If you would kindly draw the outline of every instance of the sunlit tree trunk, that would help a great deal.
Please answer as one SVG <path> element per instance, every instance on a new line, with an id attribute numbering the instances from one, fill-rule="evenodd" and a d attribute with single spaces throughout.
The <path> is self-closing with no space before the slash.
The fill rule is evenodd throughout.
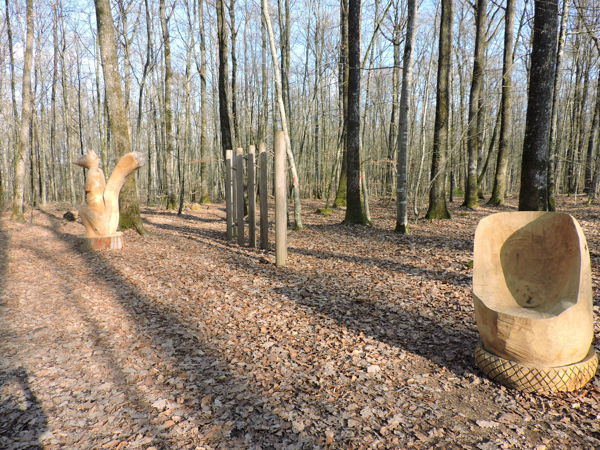
<path id="1" fill-rule="evenodd" d="M 341 147 L 342 157 L 341 165 L 335 199 L 334 198 L 333 207 L 345 206 L 347 202 L 347 158 L 346 135 L 347 131 L 345 126 L 346 124 L 344 119 L 347 115 L 348 91 L 347 92 L 348 84 L 348 0 L 340 0 L 340 27 L 341 31 L 340 44 L 340 51 L 338 72 L 339 100 L 341 105 L 340 112 L 340 121 L 339 142 Z"/>
<path id="2" fill-rule="evenodd" d="M 408 233 L 408 216 L 407 212 L 408 194 L 408 184 L 407 180 L 408 172 L 408 146 L 409 132 L 408 134 L 410 105 L 409 96 L 412 91 L 412 78 L 413 70 L 412 55 L 416 32 L 415 26 L 417 10 L 416 0 L 408 0 L 407 5 L 408 9 L 406 37 L 404 52 L 402 74 L 402 83 L 399 116 L 399 126 L 397 164 L 397 200 L 396 231 L 402 233 Z"/>
<path id="3" fill-rule="evenodd" d="M 12 218 L 19 221 L 24 221 L 24 195 L 25 173 L 25 160 L 27 149 L 29 145 L 29 130 L 32 111 L 31 73 L 32 61 L 32 52 L 34 33 L 33 8 L 33 0 L 27 0 L 26 5 L 26 38 L 23 67 L 22 90 L 22 108 L 21 119 L 19 125 L 19 137 L 15 151 L 14 185 L 12 207 Z"/>
<path id="4" fill-rule="evenodd" d="M 533 38 L 525 135 L 523 150 L 520 193 L 519 200 L 519 210 L 547 210 L 547 176 L 549 153 L 549 139 L 551 118 L 553 81 L 556 67 L 556 58 L 558 31 L 558 0 L 536 0 L 533 30 Z"/>
<path id="5" fill-rule="evenodd" d="M 361 200 L 360 139 L 360 80 L 361 58 L 360 48 L 361 32 L 361 0 L 349 0 L 348 7 L 348 65 L 349 69 L 348 80 L 348 100 L 347 113 L 345 120 L 347 133 L 346 137 L 347 161 L 347 206 L 344 223 L 351 224 L 364 224 L 368 223 Z"/>
<path id="6" fill-rule="evenodd" d="M 218 52 L 218 79 L 219 115 L 223 158 L 225 158 L 225 151 L 228 149 L 233 149 L 232 137 L 229 112 L 228 75 L 228 61 L 229 55 L 228 42 L 224 12 L 224 0 L 216 0 L 217 24 Z"/>
<path id="7" fill-rule="evenodd" d="M 449 97 L 452 33 L 452 0 L 441 0 L 441 14 L 438 61 L 437 98 L 434 132 L 434 136 L 429 197 L 429 207 L 426 215 L 426 219 L 444 219 L 451 218 L 446 205 L 445 188 L 446 155 L 449 145 L 449 113 L 450 101 Z"/>
<path id="8" fill-rule="evenodd" d="M 282 92 L 281 76 L 278 63 L 274 35 L 270 18 L 268 0 L 262 0 L 262 11 L 269 38 L 271 53 L 273 64 L 273 69 L 275 77 L 276 94 L 281 123 L 286 141 L 286 150 L 289 167 L 292 177 L 293 194 L 294 204 L 294 226 L 297 230 L 303 228 L 301 213 L 300 190 L 300 185 L 294 155 L 291 147 L 291 143 Z"/>
<path id="9" fill-rule="evenodd" d="M 516 0 L 507 0 L 505 19 L 503 60 L 501 111 L 500 133 L 498 154 L 493 188 L 491 197 L 487 204 L 498 206 L 504 204 L 507 188 L 507 174 L 511 135 L 511 130 L 513 126 L 512 119 L 512 76 L 513 54 L 514 38 L 513 40 Z"/>
<path id="10" fill-rule="evenodd" d="M 478 195 L 477 182 L 477 159 L 479 150 L 480 136 L 483 126 L 482 114 L 480 110 L 480 99 L 483 82 L 486 32 L 485 32 L 487 21 L 487 0 L 478 0 L 476 8 L 476 26 L 475 53 L 473 65 L 473 72 L 470 93 L 468 120 L 467 142 L 468 152 L 468 161 L 467 180 L 465 194 L 464 205 L 468 208 L 472 208 L 477 206 Z"/>
<path id="11" fill-rule="evenodd" d="M 96 17 L 100 50 L 106 91 L 106 97 L 109 114 L 109 125 L 116 155 L 119 157 L 131 152 L 131 145 L 128 121 L 119 75 L 114 25 L 109 0 L 95 0 Z M 137 195 L 135 172 L 128 177 L 121 191 L 119 200 L 120 216 L 120 229 L 135 228 L 140 234 L 144 232 Z"/>
<path id="12" fill-rule="evenodd" d="M 570 0 L 563 0 L 562 16 L 561 20 L 557 54 L 556 70 L 553 85 L 553 102 L 549 148 L 550 154 L 548 172 L 548 209 L 555 212 L 556 206 L 555 196 L 556 172 L 556 160 L 558 152 L 557 139 L 558 111 L 559 98 L 558 95 L 558 89 L 561 69 L 566 38 L 568 17 L 569 13 L 569 6 Z"/>

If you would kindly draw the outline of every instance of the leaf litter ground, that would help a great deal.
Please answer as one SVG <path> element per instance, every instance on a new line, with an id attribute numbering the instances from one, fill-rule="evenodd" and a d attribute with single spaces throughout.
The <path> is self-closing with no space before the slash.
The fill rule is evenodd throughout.
<path id="1" fill-rule="evenodd" d="M 305 202 L 305 231 L 290 232 L 288 268 L 275 268 L 273 253 L 242 247 L 226 241 L 223 205 L 202 206 L 181 216 L 154 207 L 143 210 L 147 236 L 125 232 L 125 250 L 85 252 L 76 237 L 84 232 L 82 224 L 64 222 L 60 207 L 34 211 L 25 225 L 3 219 L 0 228 L 0 448 L 387 448 L 396 447 L 539 448 L 600 446 L 600 383 L 597 378 L 580 392 L 550 396 L 525 395 L 491 383 L 475 368 L 472 353 L 478 339 L 471 300 L 472 242 L 477 220 L 499 209 L 463 210 L 454 205 L 452 221 L 413 222 L 409 236 L 393 233 L 393 204 L 380 202 L 372 206 L 374 228 L 342 226 L 343 210 L 326 217 L 312 213 L 320 204 Z M 563 198 L 561 209 L 576 216 L 586 233 L 592 257 L 595 297 L 595 346 L 599 349 L 600 208 Z"/>

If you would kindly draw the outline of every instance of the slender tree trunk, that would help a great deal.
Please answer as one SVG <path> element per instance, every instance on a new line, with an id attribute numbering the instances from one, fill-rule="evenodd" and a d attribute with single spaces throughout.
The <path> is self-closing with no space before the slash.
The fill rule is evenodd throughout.
<path id="1" fill-rule="evenodd" d="M 159 0 L 159 13 L 163 40 L 164 62 L 164 124 L 166 144 L 166 157 L 168 162 L 165 167 L 167 174 L 167 190 L 165 193 L 167 197 L 166 205 L 167 209 L 175 209 L 177 206 L 177 200 L 175 194 L 174 167 L 175 163 L 175 154 L 173 130 L 173 114 L 171 102 L 172 82 L 171 54 L 170 43 L 170 36 L 165 9 L 165 0 Z"/>
<path id="2" fill-rule="evenodd" d="M 505 18 L 503 65 L 501 109 L 501 117 L 499 145 L 494 183 L 491 197 L 487 204 L 498 206 L 504 204 L 507 188 L 507 178 L 508 160 L 510 145 L 512 124 L 512 73 L 514 40 L 513 39 L 514 24 L 516 7 L 516 0 L 507 0 Z"/>
<path id="3" fill-rule="evenodd" d="M 409 95 L 412 91 L 412 78 L 413 70 L 412 55 L 416 32 L 415 26 L 417 10 L 416 0 L 408 0 L 407 5 L 408 9 L 406 37 L 403 60 L 401 97 L 399 115 L 399 132 L 397 162 L 397 205 L 396 226 L 395 231 L 402 233 L 408 233 L 408 216 L 407 209 L 408 197 L 407 193 L 408 187 L 407 177 L 408 173 L 408 147 L 409 129 L 408 131 L 410 106 Z"/>
<path id="4" fill-rule="evenodd" d="M 207 134 L 208 112 L 207 104 L 208 100 L 206 66 L 207 66 L 206 47 L 205 29 L 204 22 L 204 0 L 198 0 L 198 11 L 201 65 L 200 70 L 200 118 L 201 122 L 200 137 L 200 199 L 200 203 L 210 202 L 210 196 L 208 186 L 208 141 Z"/>
<path id="5" fill-rule="evenodd" d="M 294 157 L 291 146 L 291 143 L 282 92 L 281 74 L 280 74 L 273 31 L 270 18 L 268 0 L 262 0 L 262 10 L 269 38 L 275 78 L 276 94 L 281 123 L 284 133 L 286 141 L 286 148 L 290 171 L 292 176 L 293 193 L 294 201 L 294 213 L 295 227 L 297 230 L 303 228 L 301 214 L 300 191 L 299 180 Z"/>
<path id="6" fill-rule="evenodd" d="M 66 43 L 67 39 L 64 27 L 64 20 L 61 10 L 62 46 L 60 53 L 61 63 L 61 75 L 63 102 L 63 118 L 65 130 L 67 165 L 65 169 L 67 178 L 69 197 L 70 201 L 72 204 L 76 202 L 76 196 L 74 184 L 74 179 L 72 167 L 72 142 L 70 106 L 69 91 L 67 81 L 67 75 L 68 71 L 66 61 L 65 63 Z"/>
<path id="7" fill-rule="evenodd" d="M 553 102 L 549 148 L 550 154 L 548 172 L 548 210 L 552 211 L 556 211 L 555 189 L 556 191 L 556 161 L 558 149 L 557 142 L 558 108 L 559 101 L 558 96 L 558 91 L 561 68 L 563 60 L 564 47 L 566 39 L 568 17 L 570 0 L 563 0 L 562 16 L 560 24 L 560 28 L 557 55 L 556 70 L 553 85 Z"/>
<path id="8" fill-rule="evenodd" d="M 118 63 L 114 25 L 109 0 L 95 0 L 95 4 L 98 35 L 106 92 L 106 97 L 109 114 L 109 125 L 117 156 L 123 156 L 131 151 L 131 143 L 128 122 L 118 68 Z M 135 172 L 128 177 L 121 191 L 119 200 L 120 206 L 120 229 L 135 228 L 139 234 L 143 234 L 144 230 L 140 215 L 140 211 L 136 188 L 136 181 Z"/>
<path id="9" fill-rule="evenodd" d="M 50 141 L 50 151 L 52 180 L 54 180 L 57 176 L 55 169 L 55 164 L 57 160 L 56 156 L 57 152 L 56 143 L 56 90 L 58 78 L 58 16 L 56 3 L 52 4 L 53 18 L 52 28 L 53 40 L 53 66 L 51 86 L 51 96 Z M 56 189 L 54 189 L 54 201 L 58 200 Z"/>
<path id="10" fill-rule="evenodd" d="M 262 17 L 261 24 L 261 100 L 259 120 L 259 142 L 266 142 L 267 134 L 268 110 L 268 83 L 267 60 L 267 54 L 268 40 L 266 27 L 264 17 Z"/>
<path id="11" fill-rule="evenodd" d="M 548 189 L 547 177 L 549 153 L 549 139 L 551 119 L 553 82 L 556 68 L 556 58 L 558 31 L 558 0 L 536 0 L 533 30 L 533 40 L 526 123 L 522 162 L 521 183 L 519 202 L 519 210 L 531 210 L 535 211 L 547 209 Z"/>
<path id="12" fill-rule="evenodd" d="M 219 64 L 218 71 L 219 112 L 222 150 L 223 158 L 225 158 L 225 151 L 229 149 L 233 150 L 233 146 L 228 103 L 229 99 L 228 88 L 228 60 L 229 56 L 228 43 L 224 13 L 224 0 L 216 0 L 217 21 L 218 55 Z"/>
<path id="13" fill-rule="evenodd" d="M 21 119 L 19 125 L 19 137 L 15 151 L 15 161 L 14 184 L 12 207 L 12 218 L 19 221 L 24 221 L 24 195 L 25 173 L 25 160 L 29 141 L 30 121 L 32 113 L 31 71 L 32 63 L 32 52 L 34 33 L 33 8 L 34 0 L 27 0 L 26 5 L 26 39 L 23 68 L 22 89 L 22 108 Z"/>
<path id="14" fill-rule="evenodd" d="M 235 0 L 230 0 L 229 10 L 231 33 L 230 32 L 231 40 L 231 62 L 232 66 L 231 77 L 231 116 L 233 124 L 233 141 L 241 145 L 239 126 L 239 122 L 237 106 L 237 50 L 236 45 L 237 39 L 237 32 L 235 18 Z"/>
<path id="15" fill-rule="evenodd" d="M 146 27 L 146 44 L 145 59 L 141 79 L 139 84 L 138 99 L 138 111 L 136 123 L 136 128 L 135 143 L 134 147 L 137 151 L 141 150 L 140 139 L 143 110 L 144 91 L 146 86 L 146 82 L 149 72 L 153 53 L 152 44 L 152 24 L 150 8 L 147 0 L 144 0 Z M 148 163 L 150 166 L 150 158 Z M 148 190 L 151 188 L 148 185 Z"/>
<path id="16" fill-rule="evenodd" d="M 6 21 L 8 44 L 9 57 L 11 78 L 10 80 L 11 94 L 13 117 L 15 124 L 14 130 L 18 128 L 19 114 L 18 116 L 16 97 L 16 79 L 15 74 L 14 51 L 12 35 L 12 30 L 10 18 L 11 15 L 9 3 L 9 0 L 5 0 L 5 7 Z"/>
<path id="17" fill-rule="evenodd" d="M 347 170 L 346 123 L 344 118 L 347 116 L 348 92 L 348 6 L 348 0 L 340 0 L 340 24 L 341 30 L 339 68 L 338 73 L 339 96 L 341 107 L 340 115 L 341 119 L 340 123 L 339 144 L 342 149 L 342 159 L 337 189 L 333 207 L 345 206 L 347 202 L 347 195 L 346 191 L 347 185 Z"/>
<path id="18" fill-rule="evenodd" d="M 434 136 L 429 197 L 429 207 L 426 215 L 426 219 L 446 219 L 451 217 L 446 207 L 445 187 L 446 156 L 449 144 L 449 138 L 448 134 L 450 97 L 449 99 L 452 34 L 453 0 L 441 0 L 441 15 L 439 45 L 438 65 L 437 98 L 434 132 Z"/>
<path id="19" fill-rule="evenodd" d="M 467 138 L 468 156 L 468 161 L 467 180 L 465 194 L 464 205 L 468 208 L 473 208 L 477 206 L 478 199 L 477 178 L 477 159 L 479 150 L 480 134 L 483 127 L 482 115 L 480 109 L 480 97 L 483 83 L 485 48 L 487 17 L 487 0 L 477 0 L 476 13 L 476 28 L 475 51 L 472 80 L 470 92 L 470 98 L 468 118 L 468 134 Z"/>

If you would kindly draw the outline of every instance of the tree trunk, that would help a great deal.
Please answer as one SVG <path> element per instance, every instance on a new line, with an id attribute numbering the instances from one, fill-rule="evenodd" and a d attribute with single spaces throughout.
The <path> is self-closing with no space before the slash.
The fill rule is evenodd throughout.
<path id="1" fill-rule="evenodd" d="M 201 122 L 200 137 L 200 194 L 199 203 L 210 202 L 210 196 L 208 186 L 208 141 L 207 134 L 208 112 L 207 103 L 208 105 L 206 70 L 207 63 L 206 52 L 206 45 L 204 19 L 204 0 L 198 0 L 198 18 L 199 22 L 200 54 L 201 61 L 200 72 L 200 118 Z"/>
<path id="2" fill-rule="evenodd" d="M 426 215 L 426 219 L 448 219 L 450 215 L 447 209 L 445 195 L 445 186 L 446 154 L 448 149 L 449 105 L 450 72 L 451 60 L 452 30 L 452 16 L 453 0 L 441 0 L 441 13 L 438 62 L 437 99 L 434 132 L 434 136 L 429 197 L 429 207 Z"/>
<path id="3" fill-rule="evenodd" d="M 516 6 L 516 0 L 507 0 L 505 19 L 503 63 L 500 135 L 496 169 L 492 194 L 488 204 L 498 206 L 504 204 L 507 187 L 507 179 L 508 157 L 511 136 L 512 120 L 512 76 L 513 54 L 514 43 L 513 36 L 514 25 Z"/>
<path id="4" fill-rule="evenodd" d="M 286 150 L 288 158 L 289 167 L 292 177 L 294 204 L 294 211 L 295 229 L 299 230 L 303 227 L 301 215 L 300 190 L 299 180 L 294 157 L 292 150 L 287 119 L 282 93 L 282 89 L 281 76 L 277 59 L 276 49 L 273 31 L 269 14 L 268 0 L 262 0 L 262 10 L 269 38 L 275 79 L 276 94 L 281 123 L 284 133 L 286 141 Z"/>
<path id="5" fill-rule="evenodd" d="M 171 54 L 170 43 L 170 36 L 165 9 L 165 0 L 159 0 L 159 13 L 163 40 L 164 62 L 164 124 L 166 144 L 166 155 L 167 163 L 165 168 L 167 175 L 167 189 L 164 193 L 166 196 L 166 209 L 176 209 L 177 205 L 177 200 L 175 194 L 174 167 L 175 163 L 175 154 L 173 130 L 173 115 L 171 102 L 172 82 Z"/>
<path id="6" fill-rule="evenodd" d="M 594 181 L 594 169 L 595 163 L 598 158 L 598 154 L 594 159 L 594 149 L 596 141 L 600 139 L 599 135 L 600 127 L 600 76 L 597 81 L 595 104 L 592 122 L 588 139 L 587 158 L 585 170 L 585 191 L 589 198 L 591 199 L 595 198 L 596 187 Z"/>
<path id="7" fill-rule="evenodd" d="M 408 198 L 407 191 L 408 185 L 407 181 L 408 169 L 408 131 L 410 106 L 409 95 L 412 91 L 412 76 L 413 72 L 412 55 L 416 32 L 415 24 L 417 11 L 416 0 L 408 0 L 407 5 L 408 9 L 406 37 L 403 60 L 401 96 L 399 115 L 399 126 L 397 164 L 397 205 L 396 226 L 395 231 L 402 233 L 408 233 L 408 221 L 407 206 Z"/>
<path id="8" fill-rule="evenodd" d="M 552 211 L 556 211 L 555 190 L 556 168 L 556 159 L 558 151 L 557 140 L 558 110 L 558 90 L 560 74 L 562 63 L 567 31 L 567 24 L 569 12 L 569 6 L 570 0 L 563 0 L 562 16 L 561 20 L 557 54 L 556 70 L 553 85 L 553 102 L 549 148 L 550 154 L 548 172 L 548 210 Z"/>
<path id="9" fill-rule="evenodd" d="M 341 30 L 340 47 L 340 53 L 338 74 L 339 94 L 341 109 L 341 114 L 339 143 L 342 148 L 342 159 L 337 189 L 333 207 L 345 206 L 347 202 L 347 195 L 346 191 L 347 185 L 347 161 L 346 132 L 347 134 L 345 119 L 347 115 L 348 93 L 348 4 L 348 0 L 341 0 L 340 5 L 340 26 Z"/>
<path id="10" fill-rule="evenodd" d="M 98 35 L 106 92 L 106 97 L 109 114 L 109 125 L 116 155 L 123 156 L 131 151 L 131 143 L 128 122 L 118 68 L 115 33 L 113 20 L 109 0 L 95 0 L 95 4 Z M 136 177 L 134 173 L 128 177 L 121 191 L 119 200 L 120 208 L 120 229 L 134 228 L 138 233 L 143 234 L 144 230 L 140 215 L 140 211 L 136 188 Z"/>
<path id="11" fill-rule="evenodd" d="M 239 126 L 239 120 L 237 108 L 237 59 L 236 50 L 237 33 L 235 19 L 235 0 L 230 0 L 229 8 L 231 39 L 231 61 L 232 65 L 231 78 L 231 115 L 233 123 L 233 141 L 241 145 Z"/>
<path id="12" fill-rule="evenodd" d="M 525 134 L 523 149 L 519 211 L 532 211 L 547 210 L 547 198 L 548 188 L 547 177 L 549 153 L 549 139 L 551 119 L 553 82 L 555 73 L 558 30 L 558 0 L 536 0 L 533 30 L 533 45 L 532 50 Z"/>
<path id="13" fill-rule="evenodd" d="M 24 221 L 24 195 L 25 173 L 25 160 L 27 149 L 29 145 L 29 139 L 30 121 L 32 113 L 31 70 L 32 64 L 32 52 L 34 33 L 33 6 L 33 0 L 27 0 L 26 5 L 26 41 L 23 67 L 22 90 L 22 112 L 19 127 L 19 137 L 15 151 L 15 161 L 14 184 L 12 207 L 12 218 L 19 221 Z"/>
<path id="14" fill-rule="evenodd" d="M 219 114 L 220 123 L 221 139 L 223 158 L 225 158 L 225 151 L 229 149 L 233 150 L 228 101 L 228 47 L 227 34 L 225 25 L 224 8 L 224 0 L 216 0 L 218 49 L 218 58 L 219 62 L 218 73 Z"/>
<path id="15" fill-rule="evenodd" d="M 67 178 L 69 197 L 71 203 L 76 203 L 76 198 L 72 165 L 72 142 L 70 106 L 69 91 L 67 81 L 67 76 L 68 70 L 65 61 L 65 57 L 67 41 L 66 33 L 64 27 L 64 19 L 61 12 L 62 47 L 60 52 L 61 62 L 61 77 L 63 101 L 63 118 L 65 130 L 67 164 L 65 168 Z"/>
<path id="16" fill-rule="evenodd" d="M 485 43 L 486 39 L 485 32 L 487 21 L 487 0 L 477 0 L 476 13 L 476 28 L 475 51 L 472 80 L 470 92 L 470 98 L 468 118 L 468 133 L 467 137 L 468 157 L 468 161 L 467 180 L 465 193 L 464 206 L 468 208 L 473 208 L 477 206 L 478 199 L 477 178 L 477 159 L 479 150 L 480 136 L 483 126 L 482 115 L 480 109 L 480 98 L 483 82 L 485 50 Z"/>
<path id="17" fill-rule="evenodd" d="M 349 224 L 367 224 L 368 222 L 363 210 L 361 199 L 360 179 L 361 175 L 360 166 L 360 80 L 361 55 L 360 51 L 361 29 L 361 0 L 349 0 L 348 8 L 348 99 L 347 114 L 345 118 L 347 162 L 347 206 L 344 223 Z"/>

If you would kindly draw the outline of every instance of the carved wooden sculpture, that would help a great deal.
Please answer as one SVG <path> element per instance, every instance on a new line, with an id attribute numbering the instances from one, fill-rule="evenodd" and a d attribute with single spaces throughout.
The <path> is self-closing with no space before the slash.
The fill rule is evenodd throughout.
<path id="1" fill-rule="evenodd" d="M 475 315 L 481 339 L 475 355 L 477 364 L 487 376 L 499 383 L 525 391 L 546 392 L 575 390 L 587 383 L 595 374 L 599 362 L 592 344 L 593 334 L 592 296 L 590 258 L 584 234 L 574 218 L 565 213 L 531 212 L 511 212 L 495 214 L 482 219 L 477 228 L 475 238 L 473 283 Z"/>
<path id="2" fill-rule="evenodd" d="M 91 248 L 96 250 L 109 248 L 113 249 L 122 248 L 122 240 L 121 233 L 117 231 L 119 220 L 119 209 L 118 196 L 127 176 L 144 164 L 144 156 L 138 152 L 132 152 L 121 157 L 106 183 L 103 171 L 99 168 L 100 160 L 96 153 L 92 149 L 87 152 L 74 163 L 88 169 L 85 185 L 86 199 L 86 205 L 81 207 L 79 211 L 86 230 L 84 237 Z"/>

